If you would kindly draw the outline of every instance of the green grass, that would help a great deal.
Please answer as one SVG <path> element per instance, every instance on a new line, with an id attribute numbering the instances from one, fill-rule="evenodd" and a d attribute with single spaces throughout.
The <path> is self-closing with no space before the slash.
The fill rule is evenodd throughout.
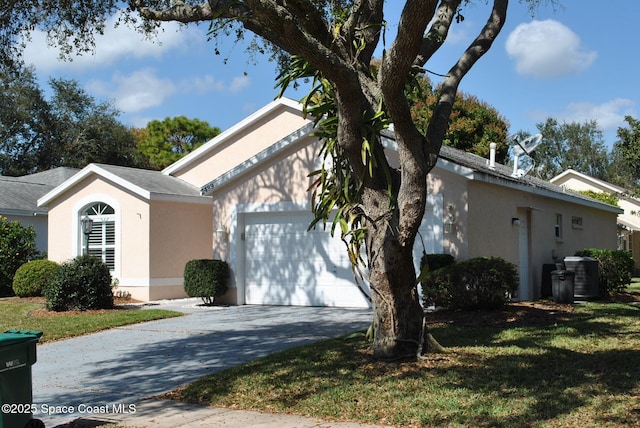
<path id="1" fill-rule="evenodd" d="M 45 317 L 33 316 L 33 312 L 44 307 L 43 303 L 34 303 L 22 302 L 18 299 L 9 298 L 0 300 L 0 331 L 5 331 L 10 329 L 43 331 L 43 335 L 40 342 L 44 342 L 62 339 L 86 334 L 108 329 L 119 326 L 184 315 L 178 312 L 154 309 L 116 309 L 107 311 L 66 314 L 54 314 Z"/>
<path id="2" fill-rule="evenodd" d="M 493 323 L 440 323 L 431 332 L 451 353 L 430 355 L 419 362 L 390 364 L 373 361 L 364 337 L 340 338 L 280 353 L 206 377 L 174 393 L 173 397 L 188 401 L 228 407 L 300 414 L 323 418 L 402 426 L 489 427 L 602 427 L 640 426 L 640 307 L 627 302 L 613 303 L 595 302 L 577 305 L 573 313 L 546 322 L 512 327 Z M 629 292 L 640 294 L 640 283 L 636 283 Z"/>

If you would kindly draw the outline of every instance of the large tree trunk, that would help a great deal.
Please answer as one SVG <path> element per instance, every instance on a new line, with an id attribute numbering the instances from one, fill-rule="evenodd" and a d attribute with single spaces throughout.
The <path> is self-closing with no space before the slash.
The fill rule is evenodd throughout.
<path id="1" fill-rule="evenodd" d="M 418 296 L 416 284 L 416 275 L 413 263 L 413 244 L 417 233 L 400 233 L 400 211 L 398 207 L 388 212 L 388 199 L 380 192 L 376 192 L 380 198 L 364 198 L 364 209 L 368 211 L 368 217 L 366 246 L 369 272 L 369 280 L 372 291 L 373 317 L 373 347 L 374 358 L 384 360 L 415 359 L 422 350 L 423 332 L 423 309 Z"/>

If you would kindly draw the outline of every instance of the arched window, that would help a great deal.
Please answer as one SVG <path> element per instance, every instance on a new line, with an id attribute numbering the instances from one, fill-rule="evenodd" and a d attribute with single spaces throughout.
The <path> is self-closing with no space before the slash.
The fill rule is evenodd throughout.
<path id="1" fill-rule="evenodd" d="M 82 244 L 82 254 L 88 253 L 101 259 L 108 266 L 111 271 L 115 271 L 115 251 L 116 245 L 115 222 L 115 211 L 110 205 L 99 202 L 91 205 L 81 212 L 80 221 L 80 234 L 84 240 Z M 88 217 L 93 221 L 91 229 L 88 237 L 83 234 L 82 223 L 82 219 Z"/>

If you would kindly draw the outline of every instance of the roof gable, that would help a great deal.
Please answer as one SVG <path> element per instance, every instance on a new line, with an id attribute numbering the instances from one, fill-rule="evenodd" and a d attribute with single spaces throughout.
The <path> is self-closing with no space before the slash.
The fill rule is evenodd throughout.
<path id="1" fill-rule="evenodd" d="M 198 162 L 204 157 L 208 156 L 210 152 L 214 150 L 219 146 L 231 141 L 241 133 L 255 124 L 264 118 L 275 113 L 279 110 L 288 109 L 292 109 L 302 114 L 302 108 L 301 104 L 293 100 L 283 97 L 275 100 L 260 109 L 207 142 L 200 147 L 164 169 L 162 173 L 166 175 L 173 175 L 186 168 Z"/>
<path id="2" fill-rule="evenodd" d="M 586 183 L 588 183 L 601 188 L 607 189 L 607 191 L 617 194 L 625 195 L 629 193 L 628 190 L 621 187 L 605 181 L 590 176 L 575 170 L 571 169 L 567 169 L 567 170 L 556 176 L 551 179 L 550 182 L 555 183 L 560 183 L 564 182 L 568 178 L 574 177 Z"/>
<path id="3" fill-rule="evenodd" d="M 100 164 L 91 164 L 37 200 L 39 206 L 45 206 L 74 186 L 91 176 L 96 175 L 113 184 L 117 185 L 146 200 L 179 200 L 204 203 L 210 203 L 209 198 L 201 195 L 198 188 L 177 178 L 165 175 L 158 171 L 154 171 L 134 168 Z"/>

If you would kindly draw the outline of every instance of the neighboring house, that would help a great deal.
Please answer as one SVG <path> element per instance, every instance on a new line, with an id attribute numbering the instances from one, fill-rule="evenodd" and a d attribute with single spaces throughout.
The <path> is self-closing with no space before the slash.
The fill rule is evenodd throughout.
<path id="1" fill-rule="evenodd" d="M 185 263 L 192 258 L 219 258 L 229 261 L 234 275 L 230 290 L 220 301 L 235 304 L 321 305 L 328 306 L 363 307 L 370 305 L 356 285 L 343 242 L 319 225 L 307 232 L 311 219 L 308 174 L 318 168 L 318 140 L 311 135 L 313 124 L 302 117 L 299 103 L 284 98 L 271 103 L 160 172 L 92 164 L 39 199 L 39 205 L 49 207 L 49 258 L 61 262 L 84 252 L 81 219 L 87 214 L 95 220 L 88 247 L 91 254 L 102 254 L 123 290 L 142 300 L 183 297 L 182 278 Z M 414 253 L 417 265 L 424 249 L 428 253 L 450 253 L 459 259 L 481 256 L 500 256 L 519 265 L 521 283 L 518 297 L 524 301 L 539 297 L 542 266 L 585 247 L 616 247 L 616 217 L 620 210 L 541 180 L 511 177 L 511 169 L 500 165 L 489 166 L 488 160 L 444 146 L 436 168 L 429 175 L 428 205 Z M 391 156 L 395 151 L 391 132 L 385 144 Z M 572 219 L 580 219 L 581 227 L 572 227 Z"/>
<path id="2" fill-rule="evenodd" d="M 0 176 L 0 215 L 7 218 L 11 221 L 18 221 L 24 226 L 33 226 L 36 233 L 36 246 L 39 251 L 47 252 L 47 208 L 37 206 L 37 200 L 42 196 L 72 176 L 80 170 L 72 168 L 60 167 L 51 170 L 19 177 Z"/>
<path id="3" fill-rule="evenodd" d="M 570 169 L 551 179 L 552 183 L 577 191 L 592 191 L 611 194 L 617 197 L 619 206 L 624 212 L 618 216 L 618 249 L 622 249 L 631 251 L 635 264 L 636 272 L 640 271 L 640 199 L 629 196 L 628 190 L 615 185 L 579 172 L 572 169 Z"/>

